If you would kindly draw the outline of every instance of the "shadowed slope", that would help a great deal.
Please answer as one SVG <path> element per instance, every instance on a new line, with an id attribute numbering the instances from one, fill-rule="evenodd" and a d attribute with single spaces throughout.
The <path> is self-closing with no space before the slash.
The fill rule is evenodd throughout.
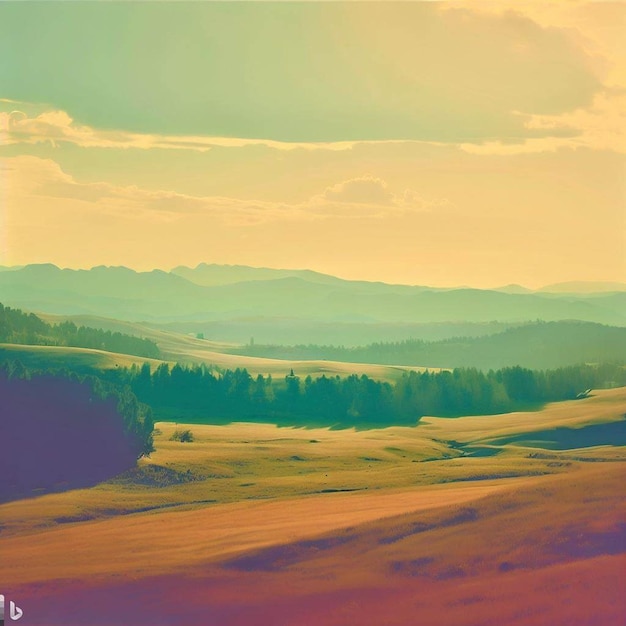
<path id="1" fill-rule="evenodd" d="M 155 552 L 152 573 L 160 572 L 168 559 L 161 551 L 177 544 L 179 558 L 187 557 L 186 572 L 157 576 L 135 570 L 131 577 L 73 580 L 16 586 L 11 592 L 30 610 L 29 618 L 33 624 L 84 626 L 114 623 L 126 626 L 184 624 L 190 626 L 254 624 L 343 625 L 347 624 L 384 625 L 424 624 L 495 625 L 505 624 L 564 625 L 619 624 L 626 608 L 620 578 L 624 565 L 624 519 L 626 512 L 621 467 L 588 467 L 573 474 L 514 482 L 484 498 L 485 492 L 475 492 L 472 500 L 439 508 L 423 509 L 318 536 L 249 552 L 251 528 L 263 528 L 271 519 L 260 508 L 248 510 L 246 532 L 234 532 L 242 521 L 242 515 L 230 516 L 231 539 L 242 554 L 217 563 L 208 555 L 203 558 L 210 525 L 203 533 L 192 526 L 181 534 L 168 524 L 172 534 L 151 534 Z M 283 541 L 311 524 L 311 518 L 291 502 L 285 502 Z M 119 552 L 126 549 L 98 532 L 90 541 Z M 28 560 L 53 556 L 45 544 L 37 541 Z M 355 519 L 350 499 L 359 496 L 340 496 L 344 501 L 344 525 Z M 315 515 L 323 522 L 328 500 L 319 499 Z M 135 558 L 148 558 L 141 545 L 133 550 Z M 378 516 L 392 512 L 382 501 Z M 16 546 L 5 544 L 10 560 Z M 148 522 L 155 528 L 161 515 Z M 57 575 L 72 574 L 64 567 Z"/>

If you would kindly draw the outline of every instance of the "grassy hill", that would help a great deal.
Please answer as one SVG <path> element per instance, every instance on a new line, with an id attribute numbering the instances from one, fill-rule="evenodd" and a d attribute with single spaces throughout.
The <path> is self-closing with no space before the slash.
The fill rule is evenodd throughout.
<path id="1" fill-rule="evenodd" d="M 125 367 L 130 367 L 134 364 L 140 365 L 146 362 L 150 363 L 154 366 L 158 366 L 163 361 L 148 358 L 109 352 L 101 350 L 83 348 L 48 346 L 29 346 L 13 344 L 0 344 L 0 362 L 7 361 L 19 361 L 26 367 L 33 370 L 60 369 L 64 368 L 81 373 L 90 373 L 96 370 L 101 370 Z"/>
<path id="2" fill-rule="evenodd" d="M 395 381 L 404 371 L 461 367 L 477 367 L 485 370 L 517 365 L 533 369 L 548 369 L 583 363 L 624 362 L 626 358 L 626 328 L 572 321 L 530 323 L 495 332 L 501 325 L 468 326 L 478 332 L 491 333 L 473 337 L 458 337 L 432 342 L 412 339 L 388 343 L 381 342 L 353 347 L 314 345 L 243 345 L 198 338 L 192 335 L 168 331 L 142 324 L 89 316 L 48 316 L 41 316 L 49 324 L 58 324 L 67 320 L 112 332 L 144 337 L 158 346 L 162 359 L 149 359 L 99 350 L 85 350 L 60 347 L 46 350 L 4 345 L 3 350 L 22 354 L 29 363 L 50 359 L 59 367 L 66 357 L 87 367 L 106 368 L 142 363 L 147 360 L 157 364 L 161 362 L 214 365 L 224 369 L 246 368 L 251 374 L 283 376 L 292 368 L 301 376 L 365 374 L 378 380 Z M 457 326 L 464 330 L 467 325 Z"/>
<path id="3" fill-rule="evenodd" d="M 28 314 L 20 310 L 3 306 L 0 302 L 0 342 L 15 344 L 61 346 L 99 349 L 150 358 L 158 358 L 160 354 L 156 343 L 139 335 L 141 333 L 127 334 L 83 325 L 77 326 L 73 321 L 61 321 L 51 324 L 32 313 Z"/>
<path id="4" fill-rule="evenodd" d="M 541 412 L 450 420 L 426 418 L 419 428 L 393 428 L 371 431 L 281 428 L 269 425 L 193 426 L 194 443 L 171 441 L 176 425 L 159 423 L 155 439 L 156 452 L 136 469 L 95 487 L 0 505 L 0 550 L 11 577 L 12 592 L 38 623 L 78 626 L 93 623 L 118 623 L 122 611 L 129 623 L 176 623 L 205 626 L 208 615 L 221 624 L 261 623 L 354 624 L 414 624 L 416 614 L 427 624 L 564 624 L 578 626 L 621 623 L 626 606 L 620 582 L 624 564 L 624 448 L 612 445 L 562 450 L 528 448 L 522 443 L 493 443 L 493 435 L 537 437 L 545 428 L 583 430 L 593 424 L 624 424 L 626 397 L 623 389 L 599 392 L 594 398 L 550 405 Z M 489 448 L 491 455 L 474 455 L 470 446 Z"/>
<path id="5" fill-rule="evenodd" d="M 399 341 L 411 338 L 432 341 L 461 336 L 469 337 L 493 334 L 514 326 L 514 324 L 497 322 L 475 323 L 460 322 L 423 324 L 347 323 L 330 323 L 293 319 L 259 317 L 203 322 L 148 323 L 130 322 L 91 315 L 60 315 L 38 314 L 46 322 L 56 324 L 69 320 L 78 326 L 82 325 L 147 338 L 157 343 L 168 342 L 172 336 L 191 336 L 200 335 L 205 339 L 203 344 L 219 352 L 253 341 L 262 344 L 275 344 L 328 343 L 347 346 L 358 346 L 377 341 Z"/>
<path id="6" fill-rule="evenodd" d="M 261 375 L 265 376 L 284 377 L 293 369 L 300 376 L 348 376 L 352 374 L 365 374 L 373 379 L 388 382 L 397 381 L 406 371 L 423 371 L 427 368 L 381 365 L 361 363 L 350 363 L 316 360 L 296 360 L 288 361 L 227 354 L 210 350 L 201 345 L 194 347 L 194 342 L 201 342 L 190 337 L 186 347 L 183 337 L 176 350 L 164 354 L 165 360 L 148 358 L 91 349 L 48 346 L 30 346 L 11 344 L 0 344 L 0 362 L 18 360 L 29 369 L 41 370 L 65 368 L 85 374 L 100 370 L 108 370 L 150 363 L 153 368 L 168 361 L 172 366 L 176 362 L 213 365 L 223 369 L 245 368 L 252 376 Z M 428 368 L 431 371 L 439 371 L 439 368 Z"/>

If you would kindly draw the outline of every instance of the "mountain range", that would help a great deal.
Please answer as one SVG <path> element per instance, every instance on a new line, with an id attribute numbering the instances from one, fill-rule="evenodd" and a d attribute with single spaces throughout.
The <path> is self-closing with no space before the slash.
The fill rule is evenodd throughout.
<path id="1" fill-rule="evenodd" d="M 494 322 L 514 324 L 531 320 L 549 321 L 571 319 L 626 327 L 626 285 L 577 283 L 551 287 L 552 291 L 517 292 L 513 289 L 485 290 L 467 288 L 447 289 L 346 280 L 307 270 L 287 270 L 202 264 L 195 268 L 178 267 L 169 272 L 158 270 L 139 272 L 123 267 L 96 267 L 89 270 L 61 269 L 49 263 L 6 269 L 0 272 L 0 301 L 7 305 L 37 312 L 64 315 L 95 315 L 129 321 L 182 325 L 188 331 L 203 332 L 203 325 L 219 323 L 246 323 L 245 332 L 254 334 L 256 322 L 277 327 L 293 324 L 383 326 L 433 324 L 456 322 L 483 324 Z M 384 334 L 369 340 L 385 339 Z M 578 293 L 569 292 L 576 286 Z"/>

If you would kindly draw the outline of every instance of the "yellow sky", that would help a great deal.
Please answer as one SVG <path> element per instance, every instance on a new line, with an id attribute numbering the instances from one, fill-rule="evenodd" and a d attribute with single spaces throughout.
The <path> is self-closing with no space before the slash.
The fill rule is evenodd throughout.
<path id="1" fill-rule="evenodd" d="M 622 3 L 449 3 L 337 5 L 332 8 L 266 5 L 265 11 L 232 3 L 215 16 L 208 5 L 161 9 L 150 2 L 126 20 L 123 34 L 109 38 L 121 18 L 120 10 L 52 2 L 67 20 L 40 20 L 40 32 L 13 40 L 37 58 L 35 35 L 42 43 L 41 58 L 59 68 L 54 82 L 42 79 L 32 59 L 17 56 L 12 73 L 0 76 L 7 93 L 0 93 L 1 265 L 52 262 L 62 266 L 125 265 L 140 269 L 206 262 L 315 269 L 344 277 L 440 286 L 465 285 L 485 287 L 517 282 L 531 287 L 567 280 L 626 280 L 625 179 L 624 175 L 626 82 L 625 7 Z M 168 34 L 153 56 L 142 56 L 151 43 L 146 17 L 157 32 L 159 20 L 179 20 L 178 39 Z M 58 31 L 68 19 L 96 31 L 74 41 Z M 2 22 L 16 28 L 24 16 L 15 9 Z M 54 35 L 66 42 L 50 53 L 42 45 Z M 75 68 L 67 65 L 81 46 L 91 46 Z M 242 58 L 236 44 L 245 32 L 251 51 Z M 89 19 L 89 10 L 106 11 L 96 27 Z M 208 30 L 217 19 L 231 39 Z M 99 92 L 93 74 L 112 89 Z M 195 67 L 179 70 L 191 57 Z M 271 49 L 260 53 L 255 40 Z"/>

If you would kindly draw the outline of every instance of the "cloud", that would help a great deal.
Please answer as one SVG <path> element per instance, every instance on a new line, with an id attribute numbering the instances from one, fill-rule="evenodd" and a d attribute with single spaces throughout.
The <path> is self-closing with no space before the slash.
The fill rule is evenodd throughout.
<path id="1" fill-rule="evenodd" d="M 0 98 L 0 103 L 17 104 L 25 104 L 24 102 L 16 100 L 5 98 Z"/>
<path id="2" fill-rule="evenodd" d="M 240 3 L 225 13 L 217 3 L 195 3 L 183 11 L 163 11 L 159 3 L 119 4 L 106 11 L 111 21 L 99 19 L 99 9 L 68 7 L 68 20 L 54 20 L 56 44 L 49 39 L 53 10 L 22 3 L 0 26 L 12 55 L 14 70 L 4 76 L 5 94 L 31 93 L 34 100 L 50 101 L 95 128 L 123 128 L 144 133 L 125 133 L 126 141 L 135 146 L 158 131 L 163 147 L 206 147 L 206 137 L 244 137 L 310 144 L 392 139 L 467 142 L 530 134 L 512 113 L 515 108 L 529 114 L 557 114 L 586 105 L 602 87 L 603 76 L 593 57 L 563 27 L 546 27 L 519 13 L 485 14 L 466 1 L 463 8 L 446 8 L 446 3 L 403 2 L 282 4 Z M 120 141 L 111 134 L 91 133 L 74 122 L 57 140 L 71 137 L 85 145 Z M 91 24 L 89 31 L 77 32 L 76 20 L 84 19 Z"/>
<path id="3" fill-rule="evenodd" d="M 53 145 L 68 143 L 87 148 L 132 148 L 145 150 L 156 149 L 190 150 L 203 152 L 215 147 L 229 147 L 264 146 L 279 150 L 293 150 L 297 149 L 314 150 L 349 150 L 354 146 L 354 142 L 314 143 L 296 143 L 257 139 L 198 136 L 184 136 L 138 133 L 116 130 L 103 130 L 77 123 L 67 112 L 60 110 L 47 110 L 36 115 L 29 114 L 21 110 L 0 111 L 0 127 L 4 130 L 0 135 L 0 145 L 49 143 Z M 10 100 L 0 99 L 1 103 L 20 104 Z"/>
<path id="4" fill-rule="evenodd" d="M 349 179 L 326 188 L 323 193 L 312 197 L 307 204 L 311 210 L 317 214 L 354 217 L 359 216 L 366 217 L 395 215 L 404 213 L 425 211 L 438 207 L 447 207 L 452 204 L 446 199 L 426 199 L 414 190 L 408 189 L 398 194 L 393 192 L 385 180 L 370 175 Z"/>
<path id="5" fill-rule="evenodd" d="M 355 178 L 339 183 L 327 188 L 322 195 L 322 200 L 331 202 L 333 201 L 342 202 L 372 204 L 386 205 L 390 205 L 394 203 L 394 197 L 384 180 L 370 176 L 363 176 L 365 177 Z"/>
<path id="6" fill-rule="evenodd" d="M 551 136 L 532 138 L 519 142 L 490 141 L 479 143 L 465 143 L 458 145 L 463 151 L 478 155 L 507 155 L 556 151 L 564 148 L 568 149 L 589 148 L 593 150 L 626 153 L 626 93 L 622 90 L 613 90 L 598 94 L 590 106 L 558 115 L 526 115 L 518 113 L 524 120 L 524 126 L 530 130 L 550 131 Z M 570 136 L 558 136 L 564 134 Z"/>
<path id="7" fill-rule="evenodd" d="M 26 155 L 16 157 L 0 159 L 0 169 L 3 173 L 4 180 L 8 182 L 8 188 L 13 192 L 27 194 L 34 193 L 37 189 L 49 184 L 72 184 L 73 180 L 71 176 L 63 172 L 59 165 L 54 161 Z"/>
<path id="8" fill-rule="evenodd" d="M 626 94 L 623 90 L 602 92 L 596 96 L 591 106 L 558 115 L 530 115 L 524 125 L 530 129 L 539 129 L 557 131 L 561 129 L 574 128 L 579 131 L 579 135 L 569 141 L 571 145 L 586 146 L 599 150 L 611 150 L 617 152 L 626 152 Z"/>
<path id="9" fill-rule="evenodd" d="M 134 186 L 120 186 L 104 182 L 82 183 L 67 174 L 52 160 L 29 156 L 21 156 L 4 159 L 0 162 L 12 194 L 23 201 L 31 197 L 77 201 L 83 208 L 103 215 L 113 214 L 131 219 L 148 219 L 171 221 L 185 216 L 202 214 L 233 223 L 255 223 L 289 216 L 289 208 L 275 203 L 257 202 L 216 196 L 212 197 L 194 196 L 166 190 L 149 190 Z"/>
<path id="10" fill-rule="evenodd" d="M 517 110 L 510 112 L 523 132 L 517 135 L 474 139 L 460 142 L 401 140 L 400 139 L 332 142 L 289 142 L 229 137 L 179 136 L 98 129 L 79 123 L 66 111 L 46 108 L 42 105 L 19 103 L 6 99 L 0 99 L 0 146 L 19 144 L 32 145 L 46 143 L 56 146 L 66 143 L 85 148 L 106 149 L 131 149 L 148 150 L 157 149 L 205 152 L 214 148 L 239 148 L 258 146 L 280 151 L 349 151 L 359 146 L 388 144 L 427 145 L 456 148 L 475 155 L 517 154 L 554 151 L 560 149 L 585 147 L 596 150 L 626 151 L 626 88 L 615 88 L 597 93 L 590 104 L 564 113 L 549 113 L 535 114 Z M 327 200 L 387 203 L 391 201 L 390 192 L 382 187 L 377 179 L 366 176 L 362 178 L 343 182 L 325 191 Z M 24 104 L 19 110 L 11 108 L 16 104 Z"/>
<path id="11" fill-rule="evenodd" d="M 133 219 L 149 219 L 163 221 L 172 221 L 192 216 L 203 216 L 234 225 L 252 225 L 270 221 L 311 220 L 334 218 L 376 218 L 448 206 L 448 200 L 427 200 L 409 189 L 398 195 L 391 192 L 384 180 L 370 176 L 347 180 L 329 187 L 321 193 L 299 203 L 272 202 L 217 196 L 195 196 L 168 190 L 153 190 L 132 186 L 122 186 L 104 182 L 80 182 L 64 172 L 55 161 L 31 156 L 20 156 L 3 159 L 0 166 L 9 182 L 14 206 L 34 197 L 78 202 L 86 210 Z"/>

